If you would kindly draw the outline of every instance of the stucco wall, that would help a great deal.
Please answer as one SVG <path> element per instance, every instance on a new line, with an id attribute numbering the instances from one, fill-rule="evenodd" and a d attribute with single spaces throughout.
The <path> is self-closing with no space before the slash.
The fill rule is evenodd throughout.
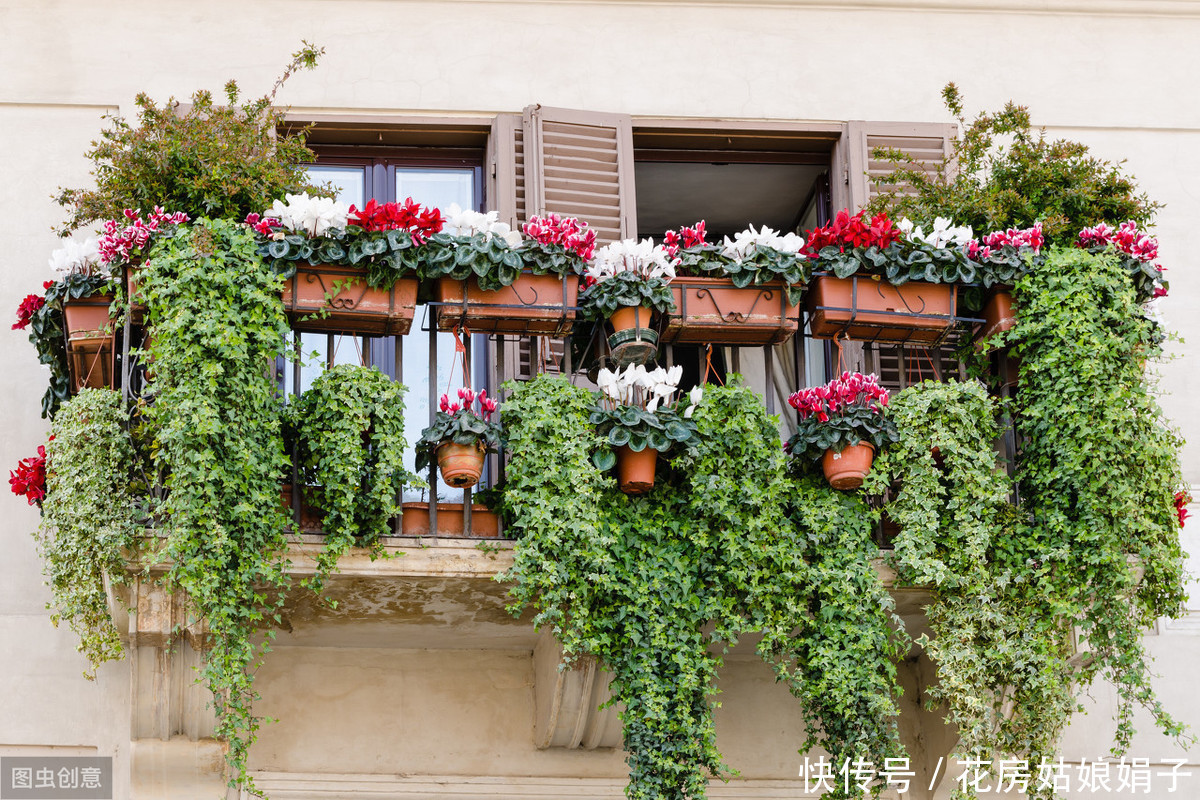
<path id="1" fill-rule="evenodd" d="M 45 265 L 61 214 L 49 199 L 56 187 L 82 185 L 88 173 L 82 155 L 107 110 L 130 114 L 138 90 L 162 99 L 237 78 L 251 95 L 262 93 L 303 37 L 328 49 L 318 71 L 297 75 L 280 98 L 300 110 L 352 113 L 515 111 L 533 103 L 653 116 L 844 120 L 946 121 L 937 92 L 950 79 L 959 83 L 971 111 L 997 108 L 1010 98 L 1030 106 L 1035 123 L 1088 144 L 1099 157 L 1122 159 L 1151 197 L 1166 204 L 1157 228 L 1173 291 L 1163 306 L 1169 327 L 1200 343 L 1200 280 L 1190 261 L 1191 227 L 1200 214 L 1200 106 L 1193 90 L 1200 71 L 1200 2 L 888 2 L 409 2 L 402 0 L 313 0 L 193 3 L 11 0 L 0 5 L 0 217 L 7 221 L 0 259 L 0 309 L 11 309 L 50 275 Z M 404 743 L 408 770 L 432 762 L 451 772 L 503 765 L 506 770 L 620 776 L 620 754 L 544 754 L 515 739 L 479 763 L 464 744 L 481 742 L 474 723 L 526 714 L 527 665 L 520 653 L 404 653 L 397 657 L 297 647 L 272 658 L 263 674 L 266 713 L 277 713 L 285 724 L 267 729 L 255 762 L 278 769 L 300 761 L 332 764 L 333 753 L 296 736 L 323 721 L 305 718 L 306 707 L 285 700 L 311 679 L 323 685 L 385 683 L 391 669 L 468 688 L 461 725 L 452 717 L 437 721 L 444 734 L 425 737 L 401 718 L 400 727 L 370 691 L 346 689 L 385 738 Z M 70 631 L 50 628 L 30 531 L 38 524 L 35 511 L 10 498 L 0 525 L 0 752 L 32 746 L 90 746 L 125 761 L 129 745 L 127 664 L 107 665 L 94 685 L 84 682 Z M 0 325 L 1 465 L 13 465 L 45 439 L 46 425 L 37 414 L 45 376 L 23 334 Z M 1164 674 L 1159 687 L 1171 707 L 1200 723 L 1189 673 L 1200 643 L 1191 625 L 1165 629 L 1151 644 Z M 780 693 L 742 691 L 762 678 L 748 666 L 736 669 L 718 721 L 732 763 L 743 760 L 764 699 Z M 1161 366 L 1164 406 L 1188 438 L 1200 443 L 1196 344 L 1176 344 L 1177 360 Z M 1098 690 L 1099 711 L 1068 731 L 1068 757 L 1100 757 L 1110 698 Z M 1147 732 L 1135 742 L 1135 755 L 1159 758 L 1172 752 L 1159 736 Z M 1185 476 L 1200 483 L 1200 445 L 1185 450 Z M 781 777 L 791 763 L 772 749 L 755 757 Z M 363 771 L 401 769 L 376 754 L 358 753 Z M 437 692 L 416 687 L 423 711 L 435 716 Z M 469 736 L 457 750 L 449 731 L 465 727 Z M 489 682 L 470 684 L 476 661 Z M 780 734 L 775 749 L 799 746 Z"/>

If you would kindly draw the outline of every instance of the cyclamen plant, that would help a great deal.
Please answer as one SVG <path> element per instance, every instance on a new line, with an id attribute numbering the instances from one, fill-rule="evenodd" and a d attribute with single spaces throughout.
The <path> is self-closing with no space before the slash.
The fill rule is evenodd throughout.
<path id="1" fill-rule="evenodd" d="M 638 240 L 628 239 L 613 243 L 597 250 L 592 261 L 584 272 L 584 289 L 578 298 L 584 314 L 594 319 L 606 319 L 622 307 L 644 307 L 653 309 L 661 314 L 674 310 L 674 299 L 668 284 L 676 277 L 676 261 L 663 246 L 656 246 L 651 239 Z"/>
<path id="2" fill-rule="evenodd" d="M 824 386 L 801 389 L 790 396 L 788 402 L 800 414 L 797 432 L 784 446 L 785 451 L 796 457 L 820 458 L 828 448 L 840 452 L 848 446 L 868 442 L 878 450 L 898 440 L 899 434 L 894 423 L 887 415 L 889 392 L 880 386 L 875 375 L 845 372 Z"/>
<path id="3" fill-rule="evenodd" d="M 675 400 L 683 368 L 677 365 L 668 370 L 660 367 L 650 372 L 643 365 L 631 365 L 622 372 L 601 369 L 596 380 L 600 390 L 589 420 L 611 448 L 593 453 L 593 463 L 603 471 L 615 465 L 616 456 L 612 449 L 627 446 L 636 453 L 648 447 L 665 453 L 682 448 L 693 448 L 699 443 L 696 424 L 690 419 L 703 397 L 703 387 L 695 387 L 685 396 Z"/>
<path id="4" fill-rule="evenodd" d="M 1140 230 L 1134 221 L 1122 222 L 1116 230 L 1103 222 L 1080 231 L 1075 245 L 1094 253 L 1102 252 L 1110 247 L 1119 255 L 1122 265 L 1131 276 L 1139 304 L 1168 294 L 1169 284 L 1163 278 L 1164 267 L 1157 262 L 1159 244 L 1157 239 Z"/>
<path id="5" fill-rule="evenodd" d="M 40 445 L 35 456 L 20 460 L 15 470 L 10 471 L 10 488 L 13 494 L 26 497 L 28 504 L 40 507 L 46 494 L 46 451 L 44 445 Z"/>
<path id="6" fill-rule="evenodd" d="M 156 205 L 146 218 L 142 219 L 140 209 L 125 209 L 123 213 L 124 220 L 110 219 L 103 223 L 103 234 L 98 238 L 97 247 L 100 264 L 110 269 L 114 266 L 130 263 L 144 254 L 148 249 L 154 235 L 166 226 L 182 224 L 190 220 L 185 212 L 168 212 Z"/>
<path id="7" fill-rule="evenodd" d="M 573 217 L 562 217 L 551 212 L 545 216 L 533 216 L 521 228 L 528 240 L 522 248 L 522 255 L 526 266 L 536 274 L 555 273 L 561 275 L 582 272 L 585 265 L 594 255 L 596 247 L 596 232 L 583 222 Z"/>
<path id="8" fill-rule="evenodd" d="M 468 388 L 462 388 L 457 391 L 458 402 L 452 402 L 448 393 L 441 396 L 439 403 L 439 410 L 432 425 L 424 429 L 416 445 L 416 458 L 415 465 L 418 472 L 427 469 L 435 459 L 438 448 L 442 445 L 451 442 L 462 445 L 479 444 L 485 451 L 493 452 L 500 443 L 500 426 L 491 420 L 498 408 L 498 403 L 483 390 L 477 393 Z"/>
<path id="9" fill-rule="evenodd" d="M 980 265 L 978 279 L 986 289 L 996 285 L 1011 286 L 1028 268 L 1027 260 L 1040 256 L 1045 241 L 1041 222 L 1027 228 L 992 232 L 966 244 L 966 254 Z"/>
<path id="10" fill-rule="evenodd" d="M 832 222 L 811 232 L 805 253 L 815 260 L 816 270 L 828 272 L 839 278 L 846 278 L 858 272 L 882 277 L 894 285 L 901 285 L 913 279 L 933 283 L 975 282 L 977 265 L 967 257 L 962 246 L 970 239 L 970 228 L 954 227 L 952 220 L 939 218 L 928 235 L 906 219 L 897 225 L 882 211 L 868 219 L 866 210 L 851 215 L 843 209 Z"/>
<path id="11" fill-rule="evenodd" d="M 430 238 L 421 269 L 421 276 L 428 279 L 449 278 L 462 281 L 474 277 L 481 291 L 494 291 L 512 284 L 519 276 L 524 264 L 520 250 L 523 244 L 521 232 L 512 230 L 508 224 L 499 220 L 497 211 L 482 213 L 463 209 L 452 203 L 444 212 L 444 224 L 442 230 Z"/>

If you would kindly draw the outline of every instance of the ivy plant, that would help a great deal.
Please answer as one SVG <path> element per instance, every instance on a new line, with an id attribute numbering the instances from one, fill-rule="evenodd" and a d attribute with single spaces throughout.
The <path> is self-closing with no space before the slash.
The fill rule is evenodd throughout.
<path id="1" fill-rule="evenodd" d="M 282 439 L 282 408 L 269 366 L 284 353 L 288 327 L 281 300 L 281 278 L 257 255 L 257 244 L 248 226 L 224 220 L 201 220 L 191 226 L 181 226 L 157 239 L 139 278 L 153 339 L 148 349 L 154 364 L 145 415 L 155 438 L 155 463 L 165 478 L 165 497 L 155 509 L 167 535 L 158 556 L 170 565 L 166 574 L 167 589 L 185 591 L 208 633 L 203 676 L 212 692 L 217 718 L 216 735 L 227 741 L 231 784 L 254 788 L 246 770 L 247 753 L 261 721 L 253 713 L 253 674 L 267 649 L 288 582 L 284 568 L 287 521 L 280 504 L 279 479 L 289 467 Z"/>
<path id="2" fill-rule="evenodd" d="M 297 435 L 302 479 L 312 490 L 316 506 L 323 514 L 324 546 L 316 559 L 316 571 L 308 584 L 318 592 L 340 557 L 352 546 L 368 546 L 373 557 L 381 554 L 380 536 L 387 533 L 391 520 L 402 513 L 400 499 L 405 486 L 423 483 L 404 466 L 404 387 L 376 369 L 352 365 L 337 365 L 322 373 L 289 412 Z"/>
<path id="3" fill-rule="evenodd" d="M 708 779 L 729 772 L 717 749 L 711 706 L 722 655 L 709 649 L 714 642 L 728 649 L 748 630 L 765 631 L 759 651 L 806 704 L 812 737 L 834 752 L 881 757 L 895 754 L 893 649 L 885 593 L 870 566 L 869 513 L 848 528 L 847 542 L 858 542 L 836 553 L 856 556 L 855 566 L 843 571 L 831 561 L 814 571 L 808 559 L 853 514 L 867 511 L 861 502 L 838 499 L 832 490 L 794 486 L 786 474 L 775 422 L 766 415 L 759 398 L 743 386 L 709 387 L 695 412 L 698 445 L 681 456 L 672 477 L 644 496 L 627 497 L 591 461 L 604 439 L 587 423 L 593 401 L 589 393 L 560 379 L 542 376 L 518 387 L 502 409 L 512 458 L 503 499 L 519 539 L 513 567 L 500 578 L 513 582 L 514 612 L 533 604 L 536 626 L 549 626 L 562 644 L 567 664 L 592 656 L 613 673 L 612 692 L 621 705 L 630 775 L 626 793 L 630 800 L 704 798 Z M 841 618 L 860 640 L 838 640 L 825 618 Z M 843 600 L 821 600 L 834 584 L 845 590 Z"/>
<path id="4" fill-rule="evenodd" d="M 123 656 L 121 640 L 111 618 L 104 580 L 120 585 L 126 578 L 125 556 L 135 557 L 138 543 L 134 499 L 129 488 L 134 475 L 135 453 L 127 428 L 128 418 L 118 393 L 107 389 L 85 389 L 62 405 L 54 420 L 48 448 L 47 495 L 42 505 L 43 517 L 37 539 L 52 597 L 52 622 L 56 625 L 64 618 L 79 637 L 78 649 L 90 662 L 86 676 L 92 679 L 99 664 Z"/>

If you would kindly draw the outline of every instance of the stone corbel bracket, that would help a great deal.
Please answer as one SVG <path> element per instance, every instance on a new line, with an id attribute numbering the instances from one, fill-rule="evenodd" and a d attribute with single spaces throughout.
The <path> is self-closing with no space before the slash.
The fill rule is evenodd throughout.
<path id="1" fill-rule="evenodd" d="M 534 742 L 539 749 L 558 747 L 570 749 L 618 748 L 622 743 L 622 727 L 618 710 L 615 704 L 602 709 L 598 707 L 611 698 L 609 687 L 611 675 L 598 667 L 593 658 L 585 660 L 570 669 L 562 669 L 562 647 L 547 628 L 542 630 L 536 643 L 533 655 L 535 707 Z"/>

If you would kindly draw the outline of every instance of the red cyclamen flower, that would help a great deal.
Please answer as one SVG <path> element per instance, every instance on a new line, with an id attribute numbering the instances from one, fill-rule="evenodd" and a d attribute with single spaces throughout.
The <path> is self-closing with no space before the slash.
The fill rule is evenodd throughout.
<path id="1" fill-rule="evenodd" d="M 17 322 L 11 326 L 13 330 L 17 330 L 26 328 L 32 320 L 35 313 L 45 306 L 45 299 L 41 295 L 31 294 L 26 296 L 20 304 L 17 310 Z M 46 288 L 53 285 L 53 282 L 47 282 L 50 284 Z"/>
<path id="2" fill-rule="evenodd" d="M 1190 493 L 1185 490 L 1181 490 L 1174 495 L 1174 504 L 1179 524 L 1181 528 L 1184 526 L 1186 518 L 1190 515 L 1186 506 L 1193 500 Z"/>
<path id="3" fill-rule="evenodd" d="M 37 456 L 20 460 L 16 470 L 10 471 L 10 487 L 12 492 L 17 495 L 26 497 L 29 505 L 40 505 L 46 494 L 46 454 L 44 445 L 38 447 Z"/>

